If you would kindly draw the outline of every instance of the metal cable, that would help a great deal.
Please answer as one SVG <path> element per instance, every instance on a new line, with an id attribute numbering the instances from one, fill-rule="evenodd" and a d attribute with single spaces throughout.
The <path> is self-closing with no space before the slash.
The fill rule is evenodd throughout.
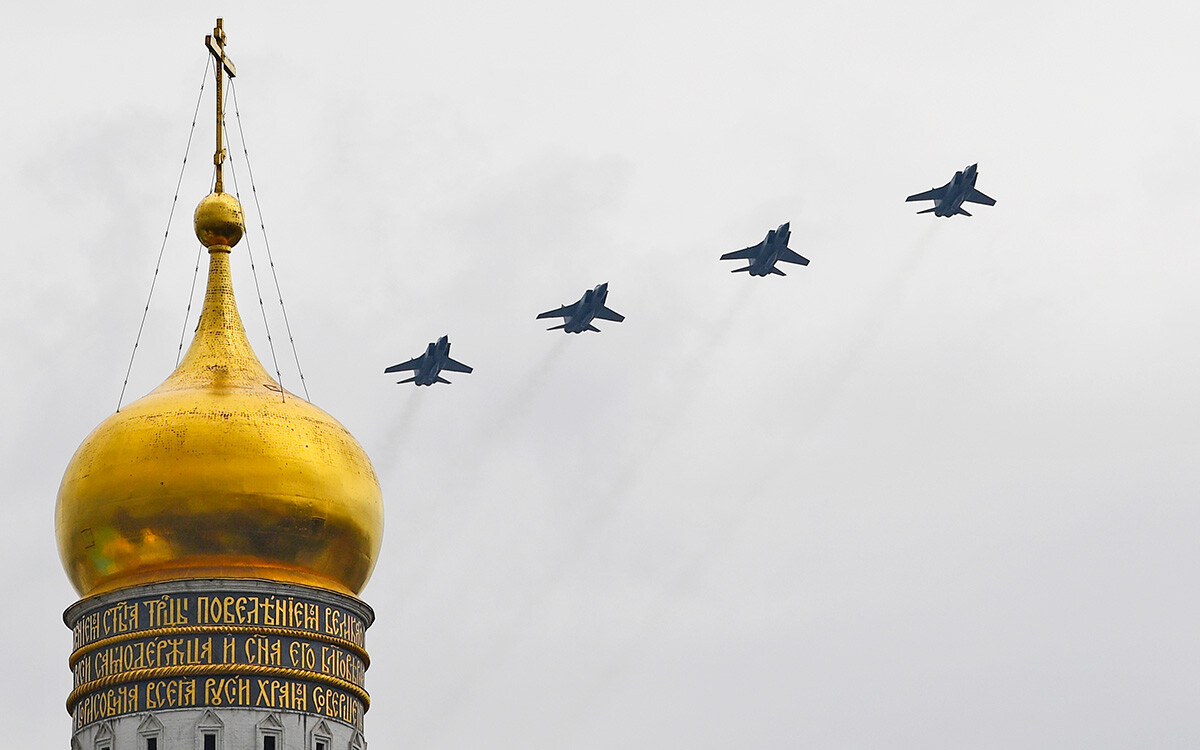
<path id="1" fill-rule="evenodd" d="M 297 350 L 284 303 L 281 289 L 271 251 L 255 183 L 242 127 L 236 94 L 234 79 L 230 79 L 230 89 L 235 109 L 235 115 L 239 128 L 239 135 L 247 165 L 248 175 L 251 180 L 251 186 L 262 231 L 270 268 L 275 284 L 279 301 L 295 362 L 306 400 L 311 400 L 308 393 L 306 383 L 300 363 Z"/>
<path id="2" fill-rule="evenodd" d="M 286 392 L 283 387 L 281 374 L 277 358 L 274 349 L 272 337 L 270 333 L 268 320 L 254 261 L 248 232 L 243 237 L 247 252 L 254 281 L 269 347 L 276 373 L 277 380 L 280 385 L 280 391 L 282 398 L 286 401 Z M 229 161 L 229 169 L 235 190 L 234 194 L 240 204 L 240 191 L 236 174 L 232 161 Z"/>
<path id="3" fill-rule="evenodd" d="M 189 134 L 173 200 L 171 206 L 163 239 L 158 256 L 148 296 L 140 323 L 139 328 L 117 405 L 117 413 L 120 410 L 132 370 L 133 363 L 143 330 L 155 287 L 179 194 L 190 148 L 193 137 L 208 71 L 211 64 L 211 56 L 207 56 L 206 64 Z"/>
<path id="4" fill-rule="evenodd" d="M 186 337 L 188 320 L 190 319 L 190 311 L 194 302 L 194 292 L 198 275 L 201 259 L 205 248 L 202 243 L 198 248 L 195 264 L 193 277 L 188 297 L 188 303 L 182 327 L 180 340 L 177 352 L 176 367 L 178 367 L 181 360 L 182 350 Z M 214 182 L 216 167 L 214 164 L 210 178 L 210 185 Z"/>
<path id="5" fill-rule="evenodd" d="M 195 264 L 194 273 L 188 298 L 188 304 L 181 332 L 181 336 L 177 353 L 176 366 L 177 368 L 181 359 L 183 345 L 186 338 L 187 326 L 194 298 L 194 292 L 200 264 L 204 248 L 201 244 L 198 249 Z"/>

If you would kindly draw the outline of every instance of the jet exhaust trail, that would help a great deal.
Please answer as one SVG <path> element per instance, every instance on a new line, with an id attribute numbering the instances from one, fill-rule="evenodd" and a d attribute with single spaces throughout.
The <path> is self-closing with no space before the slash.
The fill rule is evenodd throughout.
<path id="1" fill-rule="evenodd" d="M 555 342 L 540 360 L 532 366 L 528 375 L 497 412 L 484 439 L 484 444 L 490 448 L 500 438 L 503 431 L 511 427 L 520 416 L 526 412 L 525 408 L 536 394 L 540 392 L 564 354 L 569 344 L 569 337 L 555 337 Z"/>
<path id="2" fill-rule="evenodd" d="M 939 230 L 939 225 L 931 225 L 917 239 L 877 298 L 877 302 L 866 312 L 860 333 L 818 390 L 813 415 L 805 421 L 804 433 L 798 439 L 786 441 L 792 451 L 826 415 L 830 402 L 857 371 L 907 290 L 930 244 Z M 752 502 L 737 504 L 733 512 L 716 524 L 707 541 L 701 544 L 664 586 L 662 596 L 646 614 L 637 632 L 643 636 L 661 625 L 671 615 L 671 605 L 681 597 L 738 535 L 756 509 Z M 631 643 L 617 653 L 605 669 L 595 676 L 586 692 L 556 724 L 555 745 L 566 745 L 573 727 L 578 726 L 589 705 L 635 661 L 638 654 L 636 646 Z M 761 487 L 769 486 L 771 480 L 758 474 L 743 499 L 751 502 L 761 496 Z M 787 466 L 781 456 L 779 460 L 764 462 L 770 466 Z M 723 333 L 719 331 L 713 335 L 713 342 L 721 340 Z M 633 485 L 633 478 L 628 478 L 626 489 Z"/>
<path id="3" fill-rule="evenodd" d="M 494 667 L 509 650 L 514 634 L 521 631 L 536 613 L 550 592 L 554 591 L 573 561 L 579 559 L 581 550 L 607 522 L 639 481 L 645 462 L 654 460 L 654 454 L 675 429 L 708 376 L 707 363 L 714 348 L 723 344 L 737 319 L 745 308 L 754 292 L 752 285 L 744 284 L 716 324 L 706 327 L 709 334 L 703 339 L 684 366 L 684 372 L 688 373 L 684 387 L 676 390 L 676 396 L 668 406 L 665 418 L 655 422 L 659 425 L 607 489 L 591 499 L 589 510 L 576 525 L 572 542 L 564 546 L 565 552 L 547 566 L 545 578 L 528 586 L 530 592 L 504 630 L 493 639 L 491 644 L 466 671 L 474 679 L 460 684 L 445 695 L 434 712 L 425 718 L 415 736 L 428 736 L 434 725 L 447 719 L 466 701 L 480 677 Z M 495 433 L 512 422 L 521 408 L 542 386 L 552 365 L 561 358 L 567 341 L 564 337 L 535 368 L 535 375 L 514 396 L 497 419 Z M 705 547 L 712 547 L 722 542 L 724 538 L 719 532 Z M 737 529 L 723 524 L 729 536 Z M 687 568 L 698 570 L 703 566 L 694 562 Z"/>
<path id="4" fill-rule="evenodd" d="M 420 408 L 421 396 L 410 392 L 406 392 L 406 397 L 397 415 L 391 421 L 391 426 L 385 436 L 383 443 L 384 448 L 380 455 L 385 457 L 381 472 L 390 476 L 399 465 L 398 458 L 401 454 L 401 450 L 407 443 L 415 425 Z"/>
<path id="5" fill-rule="evenodd" d="M 528 404 L 542 388 L 569 345 L 569 338 L 556 336 L 556 341 L 538 362 L 534 364 L 530 375 L 522 381 L 510 398 L 495 412 L 496 416 L 482 429 L 479 438 L 471 443 L 473 460 L 478 466 L 486 466 L 490 456 L 504 437 L 509 434 L 514 424 L 526 413 Z M 469 491 L 458 511 L 464 513 L 471 507 L 470 522 L 457 537 L 460 547 L 472 548 L 482 535 L 487 534 L 487 507 L 480 513 L 478 508 L 480 493 Z M 413 578 L 407 595 L 411 602 L 428 586 L 427 575 Z M 473 472 L 470 476 L 478 483 L 480 472 Z M 437 570 L 436 561 L 426 571 Z"/>
<path id="6" fill-rule="evenodd" d="M 722 346 L 737 320 L 753 295 L 754 289 L 751 284 L 743 284 L 717 322 L 704 328 L 709 333 L 698 345 L 680 370 L 683 374 L 673 381 L 681 385 L 673 390 L 661 417 L 654 420 L 654 427 L 643 443 L 605 491 L 599 494 L 592 504 L 592 513 L 579 526 L 573 547 L 577 548 L 610 518 L 620 500 L 630 493 L 640 480 L 644 465 L 655 460 L 658 449 L 675 431 L 709 376 L 713 351 Z"/>
<path id="7" fill-rule="evenodd" d="M 917 270 L 924 258 L 926 250 L 941 228 L 940 222 L 928 226 L 905 255 L 891 278 L 874 298 L 874 303 L 865 314 L 858 334 L 839 361 L 834 366 L 822 385 L 813 391 L 817 394 L 813 411 L 805 422 L 809 430 L 824 418 L 831 403 L 852 376 L 858 372 L 867 354 L 874 346 L 897 306 L 903 299 Z"/>
<path id="8" fill-rule="evenodd" d="M 709 376 L 712 351 L 722 347 L 755 290 L 749 283 L 743 285 L 719 319 L 705 329 L 706 334 L 682 366 L 683 375 L 655 428 L 606 490 L 596 495 L 587 514 L 576 526 L 573 542 L 565 546 L 572 559 L 578 559 L 580 550 L 604 527 L 639 482 L 645 462 L 652 461 L 658 448 L 674 433 Z M 863 317 L 860 332 L 817 390 L 813 416 L 806 421 L 805 436 L 823 419 L 832 400 L 860 367 L 908 288 L 940 226 L 931 224 L 916 240 Z M 571 563 L 566 554 L 549 566 L 545 578 L 529 588 L 530 595 L 521 605 L 503 632 L 497 635 L 467 673 L 475 676 L 447 693 L 431 716 L 425 717 L 420 734 L 428 735 L 436 724 L 451 716 L 469 697 L 482 674 L 490 670 L 508 653 L 513 636 L 539 611 L 539 607 L 564 576 Z M 645 615 L 639 632 L 656 629 L 672 614 L 672 605 L 697 581 L 738 535 L 756 508 L 744 502 L 715 525 L 710 535 L 664 584 L 661 596 Z M 638 655 L 632 642 L 616 654 L 608 666 L 593 678 L 585 696 L 557 724 L 557 734 L 565 738 L 596 696 L 621 675 Z M 566 349 L 562 338 L 534 369 L 534 375 L 516 392 L 497 417 L 489 444 L 517 417 L 521 408 L 544 384 L 549 370 Z M 745 500 L 757 499 L 761 492 L 749 487 Z M 753 484 L 764 487 L 768 481 L 760 475 Z M 778 466 L 787 462 L 766 462 Z"/>

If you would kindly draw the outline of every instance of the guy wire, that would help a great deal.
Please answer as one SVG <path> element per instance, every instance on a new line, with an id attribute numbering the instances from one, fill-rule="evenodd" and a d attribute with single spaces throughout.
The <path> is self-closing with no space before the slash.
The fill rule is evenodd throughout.
<path id="1" fill-rule="evenodd" d="M 249 259 L 250 265 L 266 333 L 268 343 L 280 388 L 281 398 L 286 402 L 286 392 L 283 387 L 281 374 L 273 344 L 273 340 L 270 333 L 268 320 L 254 261 L 248 232 L 243 237 Z M 238 182 L 232 160 L 228 163 L 236 197 L 239 203 L 241 202 Z"/>
<path id="2" fill-rule="evenodd" d="M 143 330 L 155 287 L 180 190 L 190 148 L 193 137 L 208 71 L 211 61 L 211 56 L 206 54 L 206 64 L 189 134 L 173 200 L 171 206 L 163 239 L 158 256 L 148 296 L 142 316 L 118 402 L 117 411 L 119 413 L 132 369 L 133 363 Z"/>
<path id="3" fill-rule="evenodd" d="M 176 368 L 181 360 L 182 350 L 186 337 L 188 320 L 190 319 L 190 313 L 194 300 L 194 294 L 196 282 L 198 278 L 199 266 L 205 249 L 202 244 L 198 246 L 192 282 L 188 297 L 188 303 L 181 332 L 181 336 L 177 353 Z M 216 165 L 212 169 L 212 173 L 210 177 L 210 186 L 215 184 Z"/>
<path id="4" fill-rule="evenodd" d="M 247 168 L 260 225 L 264 239 L 264 244 L 268 257 L 269 264 L 276 288 L 278 297 L 294 359 L 306 400 L 311 400 L 308 393 L 306 383 L 300 363 L 297 350 L 284 303 L 281 289 L 271 251 L 255 183 L 242 127 L 236 94 L 234 79 L 230 79 L 230 89 L 235 109 L 235 115 L 239 128 L 239 135 L 247 163 Z"/>
<path id="5" fill-rule="evenodd" d="M 183 345 L 186 337 L 187 325 L 189 319 L 194 297 L 194 292 L 200 264 L 204 249 L 203 245 L 199 245 L 197 252 L 193 277 L 189 294 L 187 307 L 177 354 L 176 365 L 177 368 L 181 359 Z"/>

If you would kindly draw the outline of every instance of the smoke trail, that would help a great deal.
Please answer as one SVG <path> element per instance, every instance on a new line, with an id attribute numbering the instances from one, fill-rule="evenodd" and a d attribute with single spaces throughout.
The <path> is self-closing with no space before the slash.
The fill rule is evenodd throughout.
<path id="1" fill-rule="evenodd" d="M 713 351 L 721 347 L 755 291 L 752 284 L 746 283 L 735 296 L 715 324 L 706 329 L 708 335 L 704 336 L 684 365 L 683 386 L 675 390 L 662 419 L 656 420 L 656 427 L 607 489 L 591 501 L 589 511 L 576 525 L 571 542 L 563 546 L 564 552 L 545 566 L 546 574 L 538 581 L 528 586 L 529 595 L 524 599 L 507 625 L 491 639 L 490 644 L 462 673 L 471 676 L 461 682 L 441 699 L 413 734 L 412 740 L 427 738 L 435 729 L 435 725 L 450 717 L 469 698 L 476 686 L 510 650 L 514 634 L 525 629 L 550 593 L 555 590 L 569 568 L 567 556 L 578 560 L 580 551 L 619 508 L 620 500 L 628 495 L 640 480 L 643 466 L 654 459 L 655 452 L 674 431 L 708 378 Z M 501 428 L 516 418 L 516 410 L 527 402 L 545 381 L 551 365 L 559 360 L 566 346 L 562 340 L 543 360 L 536 373 L 502 410 L 496 426 Z"/>
<path id="2" fill-rule="evenodd" d="M 749 517 L 749 513 L 732 513 L 726 521 L 716 524 L 716 529 L 697 551 L 687 559 L 683 566 L 664 587 L 665 595 L 659 597 L 644 613 L 638 626 L 632 630 L 639 635 L 639 641 L 629 642 L 590 682 L 586 689 L 560 714 L 553 727 L 549 747 L 566 747 L 571 735 L 579 726 L 588 709 L 621 675 L 630 665 L 639 661 L 638 657 L 645 648 L 647 634 L 656 631 L 668 617 L 675 613 L 672 605 L 676 604 L 706 569 L 710 560 L 736 537 Z"/>
<path id="3" fill-rule="evenodd" d="M 865 314 L 858 334 L 818 389 L 811 416 L 806 420 L 803 434 L 788 443 L 791 451 L 807 437 L 826 415 L 833 400 L 845 384 L 860 368 L 910 286 L 913 278 L 940 226 L 940 221 L 930 226 L 919 236 Z M 636 630 L 643 642 L 648 634 L 658 629 L 671 613 L 671 609 L 736 538 L 757 509 L 752 503 L 778 472 L 758 472 L 742 502 L 716 524 L 708 539 L 687 559 L 678 571 L 663 587 L 661 596 L 645 614 Z M 635 661 L 639 651 L 637 644 L 631 641 L 592 681 L 588 688 L 556 724 L 556 732 L 551 746 L 565 746 L 573 727 L 579 726 L 579 721 L 593 701 Z M 768 465 L 781 466 L 785 457 L 781 456 Z"/>
<path id="4" fill-rule="evenodd" d="M 383 439 L 383 450 L 380 455 L 384 456 L 383 474 L 390 476 L 399 467 L 401 452 L 408 442 L 416 422 L 420 408 L 419 404 L 424 400 L 410 389 L 405 389 L 409 392 L 402 396 L 403 402 L 398 413 L 393 419 Z"/>
<path id="5" fill-rule="evenodd" d="M 480 444 L 488 450 L 495 446 L 503 430 L 508 427 L 525 411 L 524 407 L 544 385 L 549 375 L 566 350 L 567 342 L 561 337 L 531 369 L 531 373 L 512 396 L 498 411 Z M 398 459 L 407 444 L 417 420 L 424 394 L 415 393 L 409 388 L 409 393 L 383 440 L 384 449 L 382 455 L 386 456 L 384 467 L 389 476 L 399 465 Z"/>
<path id="6" fill-rule="evenodd" d="M 526 370 L 528 374 L 506 402 L 501 406 L 486 433 L 485 443 L 489 448 L 497 443 L 503 430 L 512 426 L 522 414 L 526 413 L 528 404 L 544 387 L 555 368 L 563 356 L 569 344 L 567 335 L 557 335 L 556 341 L 539 361 Z"/>
<path id="7" fill-rule="evenodd" d="M 926 251 L 940 229 L 942 222 L 933 223 L 921 234 L 903 257 L 895 272 L 875 297 L 875 303 L 869 307 L 864 315 L 857 335 L 824 380 L 823 384 L 816 388 L 813 411 L 804 422 L 807 426 L 806 434 L 823 420 L 835 398 L 845 385 L 860 370 L 867 355 L 874 347 L 897 307 L 902 302 L 916 272 L 924 258 Z"/>
<path id="8" fill-rule="evenodd" d="M 714 360 L 713 352 L 722 347 L 734 325 L 754 293 L 753 284 L 744 284 L 715 324 L 707 327 L 707 333 L 681 369 L 682 374 L 677 381 L 681 385 L 672 391 L 660 418 L 656 419 L 648 436 L 636 450 L 605 491 L 592 502 L 591 511 L 577 527 L 573 544 L 567 548 L 576 550 L 602 526 L 618 509 L 620 500 L 628 495 L 639 484 L 645 465 L 654 463 L 656 454 L 665 441 L 675 432 L 709 377 Z M 552 567 L 561 572 L 565 566 L 557 564 Z"/>
<path id="9" fill-rule="evenodd" d="M 643 468 L 676 429 L 710 375 L 713 352 L 722 347 L 756 288 L 746 283 L 714 325 L 710 326 L 684 364 L 683 375 L 651 433 L 606 490 L 595 498 L 588 513 L 576 526 L 572 542 L 563 547 L 567 552 L 546 566 L 547 574 L 529 589 L 529 594 L 506 626 L 462 673 L 470 676 L 445 695 L 417 729 L 413 737 L 425 737 L 463 705 L 480 682 L 511 649 L 512 635 L 526 627 L 568 569 L 567 553 L 577 560 L 580 551 L 596 534 L 640 481 Z M 859 331 L 816 392 L 813 411 L 801 440 L 824 418 L 833 399 L 860 368 L 908 289 L 941 223 L 933 223 L 916 240 L 863 316 Z M 637 630 L 640 639 L 661 627 L 677 603 L 737 537 L 757 508 L 750 502 L 742 502 L 713 526 L 711 533 L 662 588 L 662 594 L 645 613 Z M 596 698 L 624 672 L 640 652 L 636 642 L 630 642 L 592 681 L 571 710 L 566 711 L 557 723 L 556 735 L 565 740 Z M 555 348 L 523 388 L 517 392 L 498 416 L 495 432 L 516 418 L 516 412 L 546 380 L 545 369 L 561 355 L 561 347 Z M 743 501 L 751 501 L 761 496 L 761 488 L 769 484 L 766 474 L 759 474 Z"/>
<path id="10" fill-rule="evenodd" d="M 705 329 L 706 333 L 679 370 L 675 382 L 678 386 L 672 390 L 659 419 L 655 420 L 654 427 L 640 449 L 633 454 L 637 457 L 630 462 L 603 497 L 608 501 L 624 495 L 636 484 L 644 464 L 675 431 L 708 380 L 715 360 L 714 353 L 723 347 L 727 339 L 755 291 L 754 283 L 745 283 L 715 323 Z"/>
<path id="11" fill-rule="evenodd" d="M 538 362 L 522 366 L 522 374 L 527 373 L 503 404 L 495 411 L 492 419 L 480 427 L 480 436 L 473 443 L 478 449 L 470 460 L 478 467 L 486 466 L 491 455 L 503 442 L 515 423 L 525 415 L 529 403 L 543 387 L 570 344 L 566 336 L 559 336 Z M 455 510 L 463 519 L 453 544 L 448 544 L 446 548 L 473 549 L 482 537 L 489 533 L 488 512 L 496 509 L 480 508 L 482 494 L 474 490 L 483 479 L 480 470 L 468 474 L 462 495 L 464 499 Z M 430 560 L 420 575 L 409 580 L 406 595 L 410 602 L 416 600 L 429 589 L 432 572 L 438 569 L 439 560 Z"/>
<path id="12" fill-rule="evenodd" d="M 723 344 L 733 326 L 755 291 L 755 281 L 744 277 L 742 287 L 732 300 L 726 311 L 714 326 L 710 327 L 710 334 L 707 339 L 706 345 L 701 347 L 694 358 L 709 362 L 709 357 L 704 355 L 711 354 L 711 349 Z"/>

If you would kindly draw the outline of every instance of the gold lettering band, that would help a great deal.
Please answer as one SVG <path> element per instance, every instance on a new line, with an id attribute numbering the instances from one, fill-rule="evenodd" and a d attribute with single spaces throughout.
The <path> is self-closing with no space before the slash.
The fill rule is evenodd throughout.
<path id="1" fill-rule="evenodd" d="M 197 625 L 195 626 L 182 626 L 136 631 L 115 635 L 89 644 L 74 651 L 69 660 L 69 668 L 73 668 L 79 660 L 90 653 L 103 647 L 130 640 L 168 636 L 210 634 L 223 635 L 234 635 L 243 634 L 286 637 L 319 641 L 340 647 L 362 659 L 365 671 L 370 666 L 370 658 L 364 649 L 351 641 L 322 633 L 297 629 L 266 626 L 210 625 Z"/>
<path id="2" fill-rule="evenodd" d="M 214 664 L 210 665 L 191 665 L 132 670 L 98 679 L 75 688 L 68 697 L 66 704 L 68 713 L 72 713 L 75 706 L 86 694 L 114 685 L 152 680 L 161 678 L 202 676 L 217 674 L 247 675 L 288 678 L 300 681 L 322 682 L 350 693 L 362 701 L 364 713 L 370 706 L 370 696 L 364 689 L 352 683 L 335 677 L 298 669 L 257 665 L 236 665 Z"/>

